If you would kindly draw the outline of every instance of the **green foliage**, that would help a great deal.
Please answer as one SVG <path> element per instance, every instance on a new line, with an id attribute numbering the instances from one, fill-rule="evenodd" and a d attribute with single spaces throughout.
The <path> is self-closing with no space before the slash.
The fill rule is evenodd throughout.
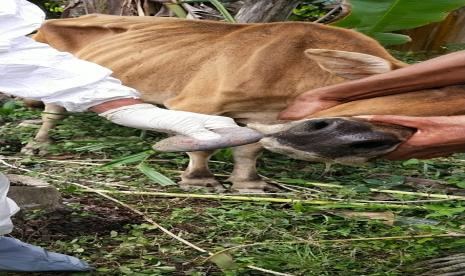
<path id="1" fill-rule="evenodd" d="M 318 6 L 308 3 L 300 5 L 293 10 L 293 13 L 290 19 L 293 20 L 308 21 L 312 21 L 316 20 L 321 17 L 325 15 L 325 10 L 322 9 Z"/>
<path id="2" fill-rule="evenodd" d="M 37 5 L 43 9 L 46 13 L 47 14 L 47 18 L 59 18 L 67 2 L 66 0 L 28 0 L 31 2 Z"/>
<path id="3" fill-rule="evenodd" d="M 391 45 L 402 44 L 410 41 L 410 37 L 392 32 L 418 27 L 426 24 L 443 20 L 449 12 L 465 5 L 465 0 L 425 0 L 420 2 L 412 0 L 349 0 L 352 7 L 349 15 L 340 21 L 334 24 L 336 26 L 355 29 L 376 39 L 384 45 Z"/>
<path id="4" fill-rule="evenodd" d="M 136 168 L 151 180 L 160 185 L 163 186 L 176 185 L 173 181 L 164 175 L 157 171 L 145 162 L 145 161 L 156 152 L 152 150 L 148 150 L 119 158 L 118 158 L 102 166 L 102 168 L 110 168 L 123 165 L 127 165 L 135 163 L 139 163 Z"/>
<path id="5" fill-rule="evenodd" d="M 170 179 L 157 171 L 148 165 L 144 162 L 141 162 L 137 167 L 138 169 L 150 179 L 155 182 L 161 185 L 162 186 L 176 185 L 177 184 Z"/>
<path id="6" fill-rule="evenodd" d="M 9 100 L 0 105 L 0 116 L 4 116 L 12 114 L 14 111 L 22 107 L 22 102 L 16 100 L 10 99 L 12 100 Z"/>
<path id="7" fill-rule="evenodd" d="M 396 58 L 406 63 L 411 64 L 418 63 L 435 57 L 453 52 L 465 50 L 465 43 L 458 43 L 456 44 L 447 44 L 441 47 L 440 51 L 429 51 L 409 52 L 405 52 L 392 49 L 388 49 L 391 54 Z M 409 160 L 408 162 L 418 162 L 418 160 Z"/>
<path id="8" fill-rule="evenodd" d="M 227 22 L 234 23 L 236 22 L 234 18 L 228 11 L 220 1 L 216 0 L 208 0 L 222 15 Z"/>
<path id="9" fill-rule="evenodd" d="M 146 151 L 141 152 L 134 154 L 133 154 L 119 158 L 116 159 L 102 166 L 102 168 L 109 168 L 117 166 L 130 164 L 135 163 L 139 163 L 145 160 L 153 154 L 155 152 L 152 150 L 148 150 Z"/>
<path id="10" fill-rule="evenodd" d="M 337 4 L 338 0 L 316 0 L 312 1 L 304 1 L 297 6 L 293 11 L 291 16 L 290 16 L 289 20 L 300 21 L 313 21 L 317 20 L 322 17 L 331 9 L 328 8 L 332 5 Z"/>

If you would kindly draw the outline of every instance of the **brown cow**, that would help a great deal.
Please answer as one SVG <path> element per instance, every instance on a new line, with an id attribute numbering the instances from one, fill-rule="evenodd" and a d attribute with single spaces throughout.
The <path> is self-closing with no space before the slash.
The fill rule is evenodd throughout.
<path id="1" fill-rule="evenodd" d="M 354 31 L 311 23 L 291 22 L 260 24 L 237 24 L 150 17 L 119 17 L 103 15 L 90 15 L 75 19 L 51 20 L 44 24 L 34 38 L 38 41 L 46 43 L 60 50 L 70 52 L 81 58 L 110 68 L 123 83 L 139 90 L 144 101 L 165 106 L 171 109 L 229 116 L 243 123 L 277 123 L 277 114 L 296 96 L 311 89 L 400 68 L 406 65 L 394 58 L 374 40 Z M 371 124 L 355 119 L 331 118 L 288 123 L 267 128 L 266 133 L 279 132 L 263 140 L 267 148 L 298 158 L 320 161 L 355 162 L 365 161 L 391 151 L 401 142 L 411 135 L 412 130 L 388 125 Z M 317 114 L 321 117 L 347 116 L 361 114 L 449 115 L 465 113 L 465 90 L 459 86 L 435 91 L 422 91 L 349 103 Z M 258 143 L 234 148 L 234 169 L 229 179 L 233 184 L 232 189 L 244 192 L 262 191 L 269 186 L 257 176 L 255 164 L 262 147 Z M 187 169 L 183 174 L 181 184 L 185 186 L 221 187 L 208 169 L 207 162 L 213 152 L 189 152 L 191 160 Z M 35 139 L 40 142 L 48 141 L 48 131 L 60 116 L 45 115 L 44 124 Z M 47 106 L 45 111 L 61 113 L 62 109 L 55 106 Z"/>

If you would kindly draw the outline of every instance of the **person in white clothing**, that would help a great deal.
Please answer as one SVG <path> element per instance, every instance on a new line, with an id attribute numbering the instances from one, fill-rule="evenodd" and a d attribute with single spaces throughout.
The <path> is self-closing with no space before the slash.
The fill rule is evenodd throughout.
<path id="1" fill-rule="evenodd" d="M 20 97 L 38 100 L 63 106 L 70 112 L 93 111 L 113 122 L 125 126 L 143 129 L 182 134 L 200 140 L 211 140 L 220 139 L 221 135 L 213 131 L 217 129 L 238 127 L 231 118 L 162 109 L 150 104 L 145 103 L 139 99 L 139 93 L 135 89 L 122 85 L 120 81 L 111 77 L 112 71 L 99 65 L 79 59 L 68 53 L 58 51 L 45 44 L 37 42 L 26 36 L 41 26 L 45 18 L 45 14 L 40 8 L 25 0 L 3 0 L 0 4 L 0 92 Z"/>
<path id="2" fill-rule="evenodd" d="M 45 14 L 40 8 L 25 0 L 1 0 L 0 5 L 0 92 L 18 97 L 38 100 L 62 106 L 70 112 L 92 111 L 117 124 L 141 129 L 180 134 L 193 138 L 200 143 L 220 141 L 219 146 L 234 146 L 246 143 L 256 142 L 259 138 L 247 139 L 240 141 L 229 141 L 224 135 L 215 132 L 227 133 L 219 129 L 230 129 L 233 134 L 239 127 L 231 118 L 162 109 L 140 100 L 138 91 L 124 85 L 117 79 L 111 77 L 112 71 L 99 65 L 79 59 L 68 53 L 58 51 L 45 44 L 37 42 L 26 36 L 40 27 L 45 19 Z M 13 230 L 10 217 L 18 211 L 18 206 L 6 196 L 9 183 L 0 173 L 0 270 L 43 271 L 44 267 L 26 267 L 16 261 L 17 266 L 4 262 L 9 255 L 12 259 L 18 257 L 13 252 L 24 254 L 43 254 L 43 256 L 54 256 L 49 252 L 37 252 L 37 247 L 33 250 L 24 244 L 18 244 L 2 236 Z M 20 248 L 29 248 L 25 251 L 14 251 Z M 44 262 L 45 268 L 53 268 L 47 266 L 50 262 Z M 241 128 L 242 133 L 247 133 L 247 129 Z M 76 259 L 69 262 L 76 264 Z M 86 266 L 81 263 L 80 269 Z M 22 259 L 27 260 L 23 255 Z"/>

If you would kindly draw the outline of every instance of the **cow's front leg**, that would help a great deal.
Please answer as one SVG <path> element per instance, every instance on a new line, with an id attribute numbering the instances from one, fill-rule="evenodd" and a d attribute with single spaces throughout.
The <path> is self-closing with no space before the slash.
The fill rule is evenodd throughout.
<path id="1" fill-rule="evenodd" d="M 46 104 L 44 110 L 42 114 L 42 124 L 33 140 L 29 142 L 26 146 L 22 148 L 21 152 L 28 155 L 38 154 L 47 154 L 45 149 L 52 141 L 49 136 L 49 131 L 55 127 L 58 120 L 60 120 L 64 117 L 65 109 L 60 106 L 52 104 Z"/>
<path id="2" fill-rule="evenodd" d="M 261 155 L 263 148 L 258 142 L 253 144 L 250 144 L 233 148 L 234 168 L 232 173 L 228 180 L 233 184 L 231 188 L 234 191 L 242 193 L 259 193 L 280 191 L 277 187 L 271 184 L 266 183 L 257 173 L 256 166 L 257 158 Z"/>
<path id="3" fill-rule="evenodd" d="M 208 166 L 208 162 L 215 151 L 198 151 L 196 152 L 188 152 L 190 159 L 189 164 L 187 168 L 181 176 L 180 187 L 184 189 L 197 189 L 201 188 L 217 192 L 222 192 L 226 189 L 215 179 L 213 173 L 209 170 Z"/>

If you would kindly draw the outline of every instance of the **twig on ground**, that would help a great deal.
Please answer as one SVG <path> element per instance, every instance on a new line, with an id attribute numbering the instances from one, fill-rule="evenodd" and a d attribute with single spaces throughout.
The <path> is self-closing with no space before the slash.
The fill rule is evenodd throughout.
<path id="1" fill-rule="evenodd" d="M 47 159 L 40 159 L 35 157 L 34 160 L 38 162 L 64 162 L 62 163 L 70 162 L 85 162 L 91 164 L 105 165 L 100 163 L 95 163 L 98 162 L 110 162 L 115 160 L 113 159 L 73 159 L 69 160 Z M 175 159 L 164 159 L 154 158 L 150 158 L 145 161 L 150 162 L 165 162 L 167 163 L 171 162 L 175 162 Z M 0 159 L 9 160 L 20 160 L 25 158 L 17 157 L 9 157 L 1 155 L 0 154 Z M 221 161 L 211 160 L 209 160 L 210 163 L 225 164 L 229 164 L 229 163 Z"/>
<path id="2" fill-rule="evenodd" d="M 37 162 L 50 162 L 55 163 L 72 164 L 82 165 L 93 166 L 99 166 L 103 165 L 99 163 L 94 163 L 84 162 L 69 160 L 53 160 L 44 159 L 46 160 L 41 160 Z"/>
<path id="3" fill-rule="evenodd" d="M 324 240 L 320 240 L 320 242 L 343 242 L 364 241 L 385 240 L 401 240 L 412 239 L 433 238 L 439 238 L 460 237 L 465 237 L 465 233 L 457 233 L 453 232 L 455 233 L 441 234 L 436 234 L 438 235 L 432 234 L 419 235 L 403 236 L 398 236 L 378 237 L 356 238 L 344 239 Z"/>
<path id="4" fill-rule="evenodd" d="M 291 274 L 282 273 L 266 269 L 265 269 L 258 267 L 250 265 L 247 267 L 258 271 L 259 271 L 267 273 L 274 275 L 283 276 L 294 276 Z"/>
<path id="5" fill-rule="evenodd" d="M 300 191 L 296 189 L 287 186 L 277 182 L 269 182 L 281 188 L 295 193 L 299 193 Z"/>
<path id="6" fill-rule="evenodd" d="M 375 203 L 390 203 L 397 204 L 395 203 L 410 204 L 426 203 L 439 202 L 444 202 L 451 201 L 451 199 L 429 199 L 425 200 L 401 200 L 403 201 L 395 200 L 353 200 L 356 202 Z M 343 199 L 329 198 L 333 200 L 338 200 L 342 201 L 345 199 Z"/>
<path id="7" fill-rule="evenodd" d="M 318 190 L 305 187 L 299 187 L 301 190 L 306 191 L 308 191 L 305 194 L 313 195 L 311 194 L 315 193 L 323 193 L 322 191 Z M 295 188 L 299 186 L 295 186 L 286 184 L 280 184 L 283 186 L 289 189 L 292 187 L 293 188 Z M 302 193 L 302 191 L 298 191 L 296 192 Z M 309 193 L 312 192 L 314 193 Z"/>
<path id="8" fill-rule="evenodd" d="M 284 184 L 275 180 L 260 174 L 259 175 L 262 179 L 279 186 L 285 189 L 296 192 L 301 193 L 301 191 L 296 190 L 296 188 L 299 189 L 308 191 L 316 193 L 322 193 L 321 191 L 314 189 L 306 187 L 292 185 Z M 305 194 L 309 194 L 311 193 L 307 193 Z"/>
<path id="9" fill-rule="evenodd" d="M 419 192 L 402 191 L 396 190 L 381 189 L 369 188 L 369 191 L 373 192 L 391 194 L 406 195 L 413 196 L 417 196 L 431 198 L 445 199 L 450 200 L 454 200 L 465 201 L 465 196 L 449 195 L 436 194 Z M 345 188 L 344 186 L 336 184 L 325 183 L 311 182 L 305 182 L 305 184 L 306 184 L 318 187 L 335 188 Z"/>
<path id="10" fill-rule="evenodd" d="M 162 197 L 185 198 L 193 198 L 222 200 L 243 201 L 259 202 L 282 203 L 298 203 L 323 206 L 326 205 L 330 205 L 330 207 L 335 209 L 340 208 L 365 208 L 384 209 L 388 208 L 393 209 L 424 209 L 423 207 L 397 204 L 375 204 L 355 202 L 345 202 L 321 200 L 307 200 L 303 199 L 281 198 L 260 197 L 238 196 L 207 194 L 172 193 L 162 192 L 150 192 L 128 191 L 119 191 L 99 190 L 95 190 L 102 193 L 109 194 L 118 194 L 141 195 L 157 196 Z"/>

